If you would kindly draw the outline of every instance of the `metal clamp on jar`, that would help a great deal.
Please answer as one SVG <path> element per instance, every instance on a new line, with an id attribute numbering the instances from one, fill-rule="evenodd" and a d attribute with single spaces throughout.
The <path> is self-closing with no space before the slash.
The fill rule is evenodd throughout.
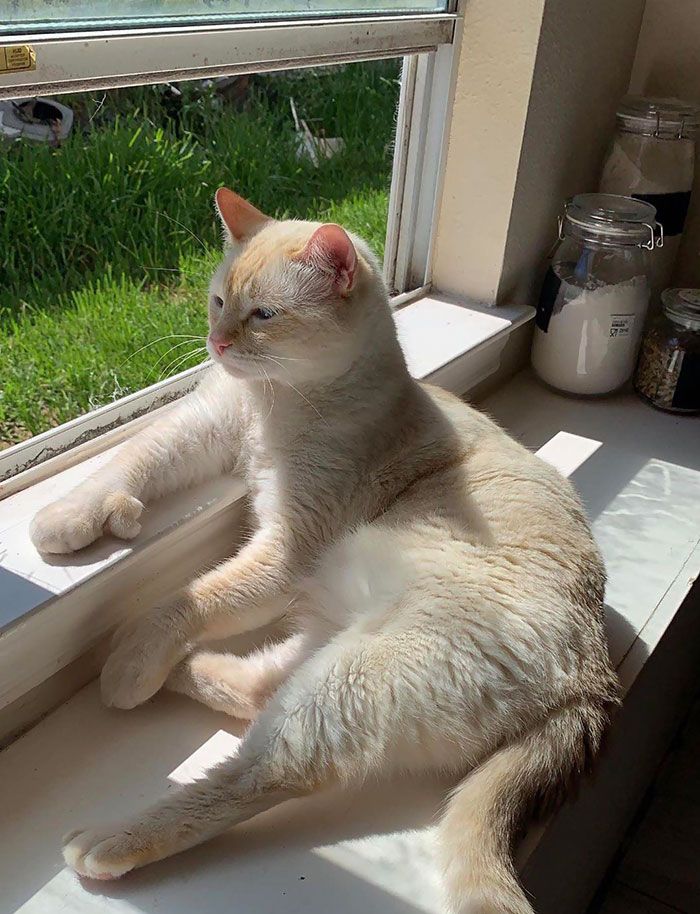
<path id="1" fill-rule="evenodd" d="M 650 296 L 650 253 L 663 245 L 663 234 L 652 205 L 632 198 L 607 194 L 580 194 L 567 201 L 559 226 L 559 239 L 544 281 L 537 309 L 531 362 L 539 377 L 555 389 L 576 395 L 599 395 L 612 392 L 623 386 L 633 374 Z"/>

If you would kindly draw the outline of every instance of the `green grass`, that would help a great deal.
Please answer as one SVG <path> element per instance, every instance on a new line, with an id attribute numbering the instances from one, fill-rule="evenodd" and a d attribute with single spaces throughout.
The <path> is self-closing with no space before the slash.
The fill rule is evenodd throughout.
<path id="1" fill-rule="evenodd" d="M 398 73 L 397 62 L 378 62 L 295 76 L 257 78 L 252 84 L 246 109 L 240 112 L 211 93 L 202 95 L 186 85 L 179 124 L 166 116 L 161 91 L 149 87 L 111 92 L 100 107 L 101 95 L 70 97 L 82 125 L 59 151 L 23 142 L 0 146 L 0 446 L 12 444 L 197 362 L 197 355 L 188 360 L 189 344 L 165 354 L 181 337 L 149 345 L 166 334 L 204 334 L 207 279 L 220 249 L 220 231 L 212 209 L 212 194 L 222 183 L 235 188 L 270 214 L 337 221 L 366 237 L 381 257 L 385 234 Z M 288 98 L 315 129 L 346 140 L 346 151 L 316 167 L 297 157 Z"/>

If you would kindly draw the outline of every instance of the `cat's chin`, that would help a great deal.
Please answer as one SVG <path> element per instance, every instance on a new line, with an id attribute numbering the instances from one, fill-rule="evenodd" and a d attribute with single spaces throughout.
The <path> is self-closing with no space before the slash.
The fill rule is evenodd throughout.
<path id="1" fill-rule="evenodd" d="M 213 357 L 213 361 L 220 366 L 231 376 L 237 379 L 246 380 L 258 380 L 260 377 L 254 366 L 238 363 L 226 358 Z"/>
<path id="2" fill-rule="evenodd" d="M 257 374 L 254 374 L 247 370 L 242 366 L 238 366 L 220 361 L 219 364 L 221 364 L 225 371 L 233 377 L 238 379 L 249 380 L 257 378 Z"/>

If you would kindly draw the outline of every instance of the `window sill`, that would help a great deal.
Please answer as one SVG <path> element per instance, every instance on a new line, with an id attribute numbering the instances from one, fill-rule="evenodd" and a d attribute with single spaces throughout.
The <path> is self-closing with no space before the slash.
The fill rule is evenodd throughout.
<path id="1" fill-rule="evenodd" d="M 231 552 L 236 516 L 243 508 L 245 490 L 242 481 L 224 477 L 162 500 L 148 509 L 140 536 L 130 544 L 109 537 L 78 554 L 50 559 L 39 556 L 29 539 L 29 522 L 40 507 L 64 494 L 108 460 L 134 426 L 145 421 L 142 417 L 120 430 L 120 443 L 0 500 L 0 713 L 4 709 L 95 646 L 128 611 L 159 600 L 185 582 L 201 565 Z M 501 355 L 515 331 L 533 318 L 534 310 L 526 307 L 496 309 L 462 305 L 428 295 L 394 312 L 399 334 L 411 373 L 463 394 L 482 383 L 501 369 Z"/>
<path id="2" fill-rule="evenodd" d="M 125 713 L 104 709 L 93 683 L 0 755 L 0 781 L 13 784 L 12 798 L 0 829 L 5 875 L 0 874 L 8 909 L 20 914 L 48 914 L 60 906 L 89 913 L 109 907 L 113 912 L 166 910 L 180 914 L 196 909 L 208 914 L 230 909 L 233 884 L 240 909 L 325 911 L 331 892 L 337 914 L 369 910 L 406 914 L 441 911 L 434 852 L 434 814 L 443 800 L 446 783 L 414 780 L 364 787 L 359 795 L 333 791 L 282 806 L 202 847 L 132 876 L 117 885 L 87 889 L 57 863 L 60 835 L 74 826 L 123 816 L 125 809 L 139 809 L 171 784 L 192 777 L 236 746 L 240 733 L 233 721 L 178 696 L 162 694 L 137 711 Z M 700 456 L 697 449 L 697 421 L 652 412 L 628 392 L 602 401 L 569 400 L 545 390 L 526 371 L 490 395 L 482 405 L 508 429 L 574 481 L 586 502 L 609 569 L 608 618 L 611 651 L 627 696 L 602 764 L 579 798 L 546 825 L 531 831 L 519 854 L 520 870 L 541 911 L 583 912 L 659 757 L 681 702 L 683 683 L 696 674 L 700 644 L 700 613 L 688 601 L 700 568 Z"/>

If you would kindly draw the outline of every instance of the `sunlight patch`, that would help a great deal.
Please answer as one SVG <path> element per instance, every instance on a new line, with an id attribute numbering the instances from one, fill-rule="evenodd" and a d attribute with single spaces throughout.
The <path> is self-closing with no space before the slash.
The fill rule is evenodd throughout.
<path id="1" fill-rule="evenodd" d="M 213 767 L 223 761 L 237 755 L 242 738 L 220 729 L 214 734 L 167 776 L 172 783 L 183 784 L 191 783 L 201 778 Z"/>
<path id="2" fill-rule="evenodd" d="M 560 431 L 537 451 L 537 455 L 546 462 L 557 469 L 563 476 L 569 477 L 602 446 L 602 442 L 567 432 Z"/>
<path id="3" fill-rule="evenodd" d="M 348 840 L 314 849 L 314 853 L 357 877 L 410 904 L 412 911 L 433 912 L 441 907 L 441 892 L 437 866 L 435 860 L 435 826 L 363 837 Z"/>

